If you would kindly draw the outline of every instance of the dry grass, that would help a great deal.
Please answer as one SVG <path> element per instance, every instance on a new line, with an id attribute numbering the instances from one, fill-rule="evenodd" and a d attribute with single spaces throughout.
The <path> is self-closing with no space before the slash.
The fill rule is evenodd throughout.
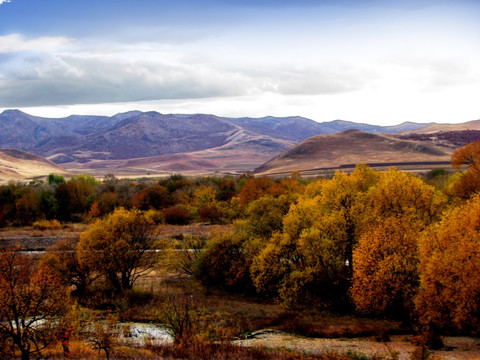
<path id="1" fill-rule="evenodd" d="M 227 232 L 231 229 L 231 225 L 218 225 L 196 224 L 190 225 L 162 225 L 158 227 L 158 235 L 163 237 L 167 237 L 178 238 L 186 236 L 186 235 L 204 237 L 210 237 L 214 235 Z"/>
<path id="2" fill-rule="evenodd" d="M 303 311 L 292 311 L 272 302 L 261 301 L 257 298 L 221 292 L 210 292 L 206 290 L 196 281 L 190 278 L 159 272 L 153 272 L 148 276 L 140 279 L 136 286 L 143 291 L 152 291 L 157 294 L 148 306 L 133 311 L 137 319 L 141 318 L 148 319 L 150 310 L 162 305 L 162 300 L 168 296 L 183 297 L 193 297 L 197 308 L 201 310 L 204 319 L 212 324 L 218 324 L 231 338 L 248 336 L 253 331 L 269 328 L 310 337 L 339 338 L 348 338 L 364 336 L 379 336 L 389 333 L 393 334 L 407 331 L 401 328 L 400 322 L 354 317 L 350 315 L 342 315 L 310 309 Z"/>

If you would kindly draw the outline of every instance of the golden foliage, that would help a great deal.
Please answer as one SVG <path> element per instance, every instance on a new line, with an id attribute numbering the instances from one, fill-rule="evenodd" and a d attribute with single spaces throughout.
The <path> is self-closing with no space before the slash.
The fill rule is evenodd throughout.
<path id="1" fill-rule="evenodd" d="M 119 207 L 109 217 L 97 221 L 81 234 L 77 248 L 78 260 L 80 265 L 89 267 L 105 275 L 117 292 L 118 291 L 131 288 L 138 277 L 148 274 L 156 264 L 158 257 L 156 252 L 152 251 L 155 238 L 155 224 L 144 216 L 140 211 L 136 210 L 129 211 Z"/>
<path id="2" fill-rule="evenodd" d="M 441 223 L 431 229 L 422 236 L 419 244 L 420 256 L 420 286 L 419 295 L 416 301 L 416 306 L 422 326 L 439 329 L 454 328 L 475 333 L 480 332 L 480 303 L 478 299 L 480 292 L 480 269 L 476 261 L 480 256 L 480 196 L 477 195 L 464 205 L 456 208 L 445 215 Z"/>
<path id="3" fill-rule="evenodd" d="M 371 189 L 368 195 L 368 210 L 365 215 L 367 224 L 385 219 L 392 216 L 401 217 L 408 219 L 412 226 L 420 230 L 432 223 L 438 220 L 444 207 L 446 200 L 444 196 L 433 187 L 424 183 L 421 179 L 413 175 L 394 169 L 390 170 L 381 174 L 377 185 Z"/>
<path id="4" fill-rule="evenodd" d="M 453 195 L 463 198 L 469 198 L 472 194 L 477 193 L 480 189 L 480 141 L 476 141 L 468 144 L 456 150 L 451 157 L 451 163 L 454 168 L 461 173 L 461 176 L 455 183 L 453 187 Z M 468 166 L 468 170 L 461 172 L 461 168 L 466 165 Z"/>
<path id="5" fill-rule="evenodd" d="M 370 228 L 361 236 L 353 254 L 354 265 L 353 285 L 351 289 L 351 294 L 357 309 L 361 312 L 373 314 L 391 314 L 404 317 L 412 309 L 413 299 L 418 286 L 418 262 L 417 239 L 418 234 L 410 225 L 409 219 L 393 217 L 389 217 Z"/>

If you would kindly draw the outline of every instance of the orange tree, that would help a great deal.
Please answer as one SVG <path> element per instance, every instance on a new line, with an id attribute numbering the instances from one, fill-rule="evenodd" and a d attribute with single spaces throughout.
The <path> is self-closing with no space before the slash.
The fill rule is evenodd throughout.
<path id="1" fill-rule="evenodd" d="M 416 307 L 423 330 L 428 331 L 454 330 L 476 334 L 480 333 L 480 269 L 476 260 L 480 257 L 480 195 L 476 195 L 467 203 L 448 212 L 440 223 L 430 229 L 422 236 L 419 244 L 420 256 L 420 286 L 419 293 L 416 299 Z"/>
<path id="2" fill-rule="evenodd" d="M 132 288 L 134 283 L 138 278 L 147 274 L 152 271 L 158 261 L 158 253 L 153 249 L 155 238 L 155 224 L 145 217 L 143 213 L 137 210 L 130 211 L 120 208 L 115 210 L 113 214 L 104 219 L 98 220 L 81 234 L 77 249 L 78 259 L 80 266 L 89 268 L 103 274 L 117 292 Z"/>
<path id="3" fill-rule="evenodd" d="M 428 226 L 438 220 L 445 203 L 444 197 L 431 186 L 426 184 L 416 176 L 393 169 L 381 174 L 377 184 L 367 193 L 363 228 L 354 252 L 353 260 L 354 266 L 353 286 L 351 290 L 352 297 L 358 310 L 362 312 L 394 315 L 405 320 L 409 319 L 413 305 L 413 299 L 418 287 L 418 246 L 417 241 L 418 235 Z"/>
<path id="4" fill-rule="evenodd" d="M 413 299 L 418 287 L 418 261 L 417 240 L 418 232 L 411 227 L 408 219 L 396 217 L 390 217 L 370 227 L 360 238 L 353 255 L 355 266 L 351 294 L 358 311 L 365 313 L 378 315 L 389 314 L 404 319 L 408 319 L 409 311 L 413 310 Z"/>
<path id="5" fill-rule="evenodd" d="M 19 248 L 1 248 L 0 253 L 0 335 L 1 345 L 4 350 L 9 347 L 20 349 L 22 360 L 29 359 L 31 355 L 41 356 L 41 351 L 53 341 L 57 322 L 66 309 L 68 301 L 67 291 L 56 274 L 48 266 L 42 265 L 35 268 L 29 258 L 21 254 Z"/>
<path id="6" fill-rule="evenodd" d="M 453 184 L 453 194 L 463 198 L 467 198 L 480 190 L 480 141 L 476 141 L 468 144 L 458 149 L 452 154 L 451 161 L 452 166 L 458 171 L 459 171 L 461 175 L 457 181 Z M 468 166 L 468 170 L 464 171 L 461 171 L 462 166 Z"/>

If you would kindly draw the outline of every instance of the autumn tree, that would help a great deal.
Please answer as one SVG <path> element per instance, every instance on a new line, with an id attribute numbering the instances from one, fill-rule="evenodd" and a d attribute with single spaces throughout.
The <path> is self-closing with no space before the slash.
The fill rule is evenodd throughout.
<path id="1" fill-rule="evenodd" d="M 416 303 L 416 308 L 424 331 L 431 331 L 454 330 L 476 334 L 480 333 L 480 271 L 477 260 L 480 256 L 480 195 L 475 195 L 471 200 L 445 214 L 441 222 L 424 233 L 419 242 L 420 266 L 420 288 Z"/>
<path id="2" fill-rule="evenodd" d="M 370 225 L 378 221 L 382 221 L 387 218 L 393 216 L 406 218 L 418 232 L 438 220 L 444 208 L 446 201 L 445 196 L 432 186 L 428 185 L 416 176 L 393 168 L 381 174 L 377 185 L 371 188 L 365 201 L 367 207 L 365 210 L 365 223 Z"/>
<path id="3" fill-rule="evenodd" d="M 104 219 L 98 220 L 81 234 L 77 249 L 79 264 L 95 270 L 104 275 L 118 293 L 126 289 L 131 289 L 136 280 L 152 271 L 158 261 L 158 255 L 153 249 L 155 238 L 155 224 L 149 220 L 138 210 L 129 211 L 121 208 L 115 210 L 113 214 Z"/>
<path id="4" fill-rule="evenodd" d="M 238 196 L 240 200 L 240 203 L 243 208 L 248 205 L 251 201 L 258 199 L 263 196 L 269 193 L 270 188 L 275 185 L 275 181 L 273 179 L 265 177 L 260 177 L 258 178 L 252 177 L 247 179 L 245 183 L 239 193 Z"/>
<path id="5" fill-rule="evenodd" d="M 142 190 L 136 194 L 132 199 L 132 205 L 137 208 L 143 210 L 147 210 L 151 208 L 156 209 L 163 208 L 171 204 L 170 195 L 166 187 L 157 184 Z"/>
<path id="6" fill-rule="evenodd" d="M 258 251 L 256 244 L 250 241 L 243 224 L 239 223 L 234 225 L 234 230 L 225 234 L 219 234 L 207 243 L 205 250 L 201 253 L 197 260 L 197 265 L 194 274 L 205 286 L 221 288 L 245 293 L 253 290 L 252 282 L 250 276 L 250 267 L 253 257 Z"/>
<path id="7" fill-rule="evenodd" d="M 20 350 L 22 360 L 29 359 L 31 355 L 41 356 L 41 352 L 54 338 L 56 322 L 66 309 L 68 299 L 66 290 L 57 276 L 48 266 L 42 266 L 34 267 L 29 257 L 22 255 L 19 248 L 1 248 L 0 253 L 0 339 L 4 340 L 4 347 L 13 346 Z"/>
<path id="8" fill-rule="evenodd" d="M 60 183 L 55 189 L 55 197 L 57 209 L 57 217 L 62 220 L 79 219 L 83 217 L 90 209 L 91 204 L 93 203 L 95 191 L 95 180 L 93 177 L 85 176 L 76 176 L 78 177 L 73 177 L 67 182 Z"/>
<path id="9" fill-rule="evenodd" d="M 82 300 L 87 294 L 91 285 L 99 275 L 94 274 L 93 270 L 88 262 L 80 263 L 78 260 L 78 254 L 76 250 L 77 246 L 77 241 L 70 238 L 66 238 L 60 240 L 55 244 L 49 248 L 44 256 L 41 260 L 42 263 L 48 265 L 52 270 L 56 272 L 59 278 L 64 286 L 73 287 L 72 295 L 73 295 Z"/>
<path id="10" fill-rule="evenodd" d="M 245 217 L 248 222 L 248 229 L 251 236 L 258 237 L 268 240 L 274 231 L 281 231 L 283 227 L 283 218 L 287 213 L 293 200 L 284 195 L 277 198 L 275 198 L 269 195 L 267 195 L 251 202 L 247 207 L 245 211 Z"/>
<path id="11" fill-rule="evenodd" d="M 363 223 L 358 242 L 355 248 L 353 257 L 354 273 L 351 294 L 357 308 L 361 312 L 379 315 L 392 315 L 408 322 L 413 308 L 413 300 L 418 288 L 418 236 L 431 224 L 439 219 L 445 203 L 445 197 L 433 187 L 424 183 L 419 177 L 394 169 L 380 174 L 377 184 L 370 188 L 365 198 L 365 207 L 363 211 Z"/>
<path id="12" fill-rule="evenodd" d="M 413 229 L 408 218 L 394 217 L 389 217 L 368 228 L 360 238 L 353 255 L 354 264 L 353 285 L 351 289 L 351 294 L 358 311 L 369 314 L 378 315 L 391 315 L 403 320 L 409 320 L 413 307 L 414 297 L 417 291 L 419 282 L 418 275 L 418 253 L 417 240 L 418 234 L 417 230 Z"/>
<path id="13" fill-rule="evenodd" d="M 274 234 L 269 243 L 252 262 L 252 278 L 257 289 L 271 296 L 279 296 L 284 303 L 294 305 L 305 301 L 311 303 L 314 297 L 319 304 L 330 306 L 334 303 L 345 304 L 347 300 L 347 293 L 353 270 L 353 248 L 356 243 L 362 223 L 365 198 L 368 191 L 377 181 L 378 173 L 363 165 L 359 165 L 351 175 L 337 172 L 332 180 L 326 181 L 320 180 L 319 191 L 310 191 L 307 186 L 306 194 L 290 207 L 290 210 L 283 220 L 283 234 Z"/>
<path id="14" fill-rule="evenodd" d="M 16 214 L 15 223 L 22 225 L 30 225 L 36 219 L 39 214 L 39 199 L 36 193 L 30 188 L 25 188 L 25 190 L 20 198 L 16 201 L 15 206 L 16 210 Z"/>
<path id="15" fill-rule="evenodd" d="M 475 141 L 464 146 L 456 150 L 451 157 L 451 164 L 461 175 L 454 185 L 453 188 L 454 195 L 464 198 L 469 198 L 472 194 L 477 193 L 480 189 L 480 141 Z M 462 171 L 462 167 L 466 166 L 468 169 Z"/>

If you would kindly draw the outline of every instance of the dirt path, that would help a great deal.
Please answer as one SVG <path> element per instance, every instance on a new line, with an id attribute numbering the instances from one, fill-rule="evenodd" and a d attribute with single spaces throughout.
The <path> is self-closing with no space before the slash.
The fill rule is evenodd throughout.
<path id="1" fill-rule="evenodd" d="M 419 347 L 411 343 L 412 336 L 408 335 L 401 335 L 391 336 L 391 341 L 384 343 L 375 341 L 372 337 L 348 339 L 343 339 L 305 338 L 275 331 L 260 331 L 254 334 L 252 338 L 244 340 L 237 340 L 236 343 L 245 346 L 263 346 L 273 348 L 284 348 L 298 352 L 317 355 L 330 353 L 345 354 L 363 354 L 369 356 L 377 355 L 382 356 L 386 359 L 410 360 L 414 351 L 422 351 Z M 447 360 L 480 360 L 480 339 L 468 337 L 445 337 L 443 340 L 448 351 L 432 351 L 430 359 Z"/>

